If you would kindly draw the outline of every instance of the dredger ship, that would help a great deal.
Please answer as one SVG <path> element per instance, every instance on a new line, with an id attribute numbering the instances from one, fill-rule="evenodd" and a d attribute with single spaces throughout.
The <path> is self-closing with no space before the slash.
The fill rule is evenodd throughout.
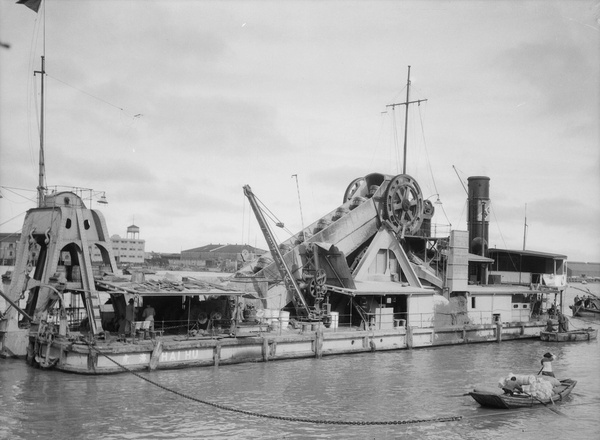
<path id="1" fill-rule="evenodd" d="M 68 191 L 46 195 L 39 207 L 27 211 L 9 290 L 2 294 L 8 304 L 0 319 L 0 350 L 4 356 L 22 356 L 32 366 L 86 374 L 191 367 L 405 349 L 443 345 L 536 338 L 556 309 L 562 308 L 562 294 L 566 287 L 566 255 L 488 248 L 490 178 L 481 175 L 468 178 L 468 231 L 453 230 L 444 236 L 432 236 L 431 226 L 436 206 L 424 196 L 417 181 L 409 175 L 369 174 L 349 183 L 338 206 L 282 243 L 277 243 L 256 196 L 248 185 L 243 188 L 269 247 L 269 253 L 229 277 L 210 280 L 174 276 L 153 282 L 134 272 L 130 277 L 119 276 L 104 217 L 99 210 L 87 208 L 80 196 Z M 122 335 L 122 325 L 130 299 L 134 300 L 136 316 L 130 333 Z M 140 320 L 140 312 L 148 303 L 156 310 L 152 328 Z M 27 298 L 26 307 L 19 307 L 20 298 Z M 38 259 L 30 261 L 34 248 Z"/>

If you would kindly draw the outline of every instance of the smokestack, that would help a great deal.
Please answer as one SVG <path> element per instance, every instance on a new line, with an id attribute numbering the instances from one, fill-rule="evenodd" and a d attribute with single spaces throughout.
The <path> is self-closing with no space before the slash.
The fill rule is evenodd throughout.
<path id="1" fill-rule="evenodd" d="M 468 178 L 468 190 L 469 210 L 468 219 L 469 241 L 469 251 L 470 253 L 487 257 L 489 232 L 489 211 L 490 207 L 489 190 L 489 184 L 490 178 L 483 176 L 474 176 Z"/>

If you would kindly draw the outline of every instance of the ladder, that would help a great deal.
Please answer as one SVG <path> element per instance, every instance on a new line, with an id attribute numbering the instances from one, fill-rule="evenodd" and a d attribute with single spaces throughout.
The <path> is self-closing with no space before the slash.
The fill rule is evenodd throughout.
<path id="1" fill-rule="evenodd" d="M 95 287 L 95 283 L 88 241 L 86 235 L 86 230 L 84 224 L 84 217 L 82 208 L 78 208 L 75 210 L 81 245 L 81 255 L 82 261 L 80 262 L 82 282 L 83 283 L 86 309 L 92 334 L 97 335 L 103 331 L 100 308 L 100 300 L 99 295 Z"/>

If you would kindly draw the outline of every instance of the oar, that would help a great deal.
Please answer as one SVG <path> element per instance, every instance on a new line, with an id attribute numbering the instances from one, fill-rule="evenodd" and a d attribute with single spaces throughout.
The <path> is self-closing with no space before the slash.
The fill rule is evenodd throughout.
<path id="1" fill-rule="evenodd" d="M 461 397 L 468 396 L 471 394 L 469 393 L 463 393 L 465 394 L 453 395 L 447 395 L 443 397 Z"/>
<path id="2" fill-rule="evenodd" d="M 522 393 L 536 400 L 541 403 L 548 409 L 554 412 L 559 415 L 566 417 L 568 417 L 567 415 L 554 408 L 548 406 L 548 404 L 536 397 L 531 394 L 529 394 L 524 392 Z M 553 404 L 554 404 L 554 402 L 551 397 L 550 399 Z"/>

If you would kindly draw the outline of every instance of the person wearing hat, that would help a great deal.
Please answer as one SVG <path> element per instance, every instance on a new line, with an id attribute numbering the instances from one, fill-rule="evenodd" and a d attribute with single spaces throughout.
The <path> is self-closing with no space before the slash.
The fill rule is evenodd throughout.
<path id="1" fill-rule="evenodd" d="M 555 377 L 552 367 L 552 361 L 556 359 L 556 358 L 552 353 L 548 352 L 543 355 L 543 357 L 541 361 L 542 367 L 539 374 L 541 373 L 543 375 L 548 376 Z"/>

